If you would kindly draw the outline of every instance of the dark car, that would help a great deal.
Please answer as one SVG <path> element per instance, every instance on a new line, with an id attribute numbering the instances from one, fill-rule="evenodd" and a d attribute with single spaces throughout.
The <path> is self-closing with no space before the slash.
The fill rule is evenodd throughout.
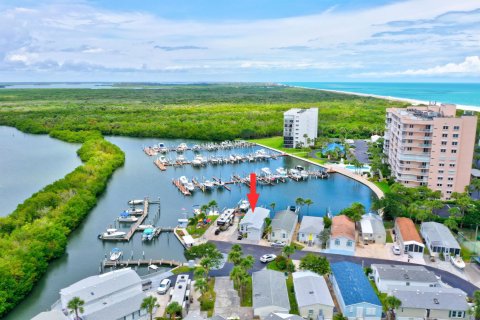
<path id="1" fill-rule="evenodd" d="M 237 239 L 238 240 L 242 240 L 243 239 L 243 235 L 242 234 L 238 234 Z"/>
<path id="2" fill-rule="evenodd" d="M 214 233 L 215 235 L 219 235 L 221 233 L 221 229 L 219 228 L 217 228 Z"/>

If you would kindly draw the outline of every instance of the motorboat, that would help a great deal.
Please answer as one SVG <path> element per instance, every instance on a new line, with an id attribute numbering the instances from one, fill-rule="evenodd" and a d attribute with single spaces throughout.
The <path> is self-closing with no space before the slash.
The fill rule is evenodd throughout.
<path id="1" fill-rule="evenodd" d="M 177 226 L 180 228 L 186 228 L 188 225 L 189 220 L 185 218 L 182 218 L 177 220 L 178 224 Z"/>
<path id="2" fill-rule="evenodd" d="M 216 157 L 212 157 L 210 160 L 211 164 L 213 165 L 217 165 L 219 161 Z"/>
<path id="3" fill-rule="evenodd" d="M 236 161 L 239 162 L 243 161 L 243 157 L 239 155 L 236 155 L 235 158 Z"/>
<path id="4" fill-rule="evenodd" d="M 120 216 L 118 217 L 118 221 L 120 222 L 129 223 L 133 223 L 138 221 L 138 218 L 132 215 L 130 215 L 126 212 L 122 212 Z"/>
<path id="5" fill-rule="evenodd" d="M 290 169 L 289 172 L 290 175 L 293 179 L 298 180 L 302 178 L 299 171 L 296 169 Z"/>
<path id="6" fill-rule="evenodd" d="M 179 162 L 185 162 L 186 160 L 184 156 L 183 155 L 179 155 L 176 157 L 176 161 Z"/>
<path id="7" fill-rule="evenodd" d="M 463 270 L 464 269 L 466 265 L 461 256 L 460 255 L 452 256 L 454 255 L 450 256 L 450 260 L 453 265 L 459 269 Z"/>
<path id="8" fill-rule="evenodd" d="M 112 239 L 123 238 L 126 234 L 126 232 L 118 231 L 118 230 L 113 228 L 109 228 L 104 233 L 99 235 L 99 238 L 102 239 Z"/>
<path id="9" fill-rule="evenodd" d="M 263 174 L 267 176 L 271 176 L 272 174 L 271 170 L 267 167 L 263 168 L 261 170 Z"/>
<path id="10" fill-rule="evenodd" d="M 195 187 L 193 183 L 192 182 L 188 182 L 185 186 L 186 189 L 191 192 L 195 190 Z"/>
<path id="11" fill-rule="evenodd" d="M 265 150 L 263 149 L 261 149 L 256 151 L 254 156 L 256 160 L 261 160 L 265 159 Z"/>
<path id="12" fill-rule="evenodd" d="M 240 211 L 244 212 L 248 211 L 248 210 L 250 207 L 249 201 L 245 200 L 241 200 L 238 205 L 238 207 Z"/>
<path id="13" fill-rule="evenodd" d="M 305 180 L 309 178 L 309 173 L 305 170 L 303 170 L 301 171 L 300 172 L 301 177 L 304 181 Z"/>
<path id="14" fill-rule="evenodd" d="M 185 143 L 181 143 L 181 144 L 177 146 L 176 151 L 179 152 L 183 152 L 188 149 L 188 147 Z"/>
<path id="15" fill-rule="evenodd" d="M 158 145 L 158 149 L 160 153 L 167 153 L 168 151 L 168 149 L 164 143 L 159 143 Z"/>
<path id="16" fill-rule="evenodd" d="M 247 155 L 247 160 L 250 162 L 254 162 L 255 161 L 255 157 L 252 155 Z"/>
<path id="17" fill-rule="evenodd" d="M 280 176 L 285 177 L 287 176 L 287 171 L 282 167 L 280 167 L 276 169 L 276 171 Z"/>
<path id="18" fill-rule="evenodd" d="M 208 180 L 206 180 L 203 184 L 206 190 L 210 190 L 213 189 L 214 185 L 212 181 Z"/>
<path id="19" fill-rule="evenodd" d="M 144 203 L 144 200 L 131 200 L 127 202 L 129 203 L 127 204 L 132 205 L 140 205 Z"/>
<path id="20" fill-rule="evenodd" d="M 142 234 L 142 241 L 149 241 L 153 239 L 154 233 L 155 232 L 154 228 L 148 228 L 144 230 Z"/>
<path id="21" fill-rule="evenodd" d="M 119 260 L 123 253 L 119 248 L 113 248 L 110 253 L 110 257 L 109 258 L 110 261 L 114 261 Z"/>
<path id="22" fill-rule="evenodd" d="M 142 231 L 150 228 L 152 229 L 155 227 L 152 225 L 142 225 L 144 224 L 140 225 L 137 228 L 137 230 Z"/>
<path id="23" fill-rule="evenodd" d="M 230 155 L 229 157 L 229 161 L 233 163 L 236 162 L 236 159 L 234 155 Z"/>
<path id="24" fill-rule="evenodd" d="M 168 161 L 167 158 L 163 155 L 162 155 L 158 157 L 158 161 L 161 163 L 165 164 L 169 162 Z"/>
<path id="25" fill-rule="evenodd" d="M 187 185 L 189 182 L 187 178 L 185 177 L 187 176 L 181 176 L 179 179 L 179 180 L 183 185 Z"/>
<path id="26" fill-rule="evenodd" d="M 306 169 L 302 166 L 300 165 L 298 165 L 294 167 L 296 168 L 295 169 L 299 171 L 302 171 Z"/>
<path id="27" fill-rule="evenodd" d="M 197 155 L 192 161 L 192 166 L 201 166 L 203 163 L 203 157 L 201 155 Z"/>
<path id="28" fill-rule="evenodd" d="M 200 151 L 201 149 L 200 145 L 194 145 L 192 148 L 193 151 Z"/>
<path id="29" fill-rule="evenodd" d="M 143 209 L 128 209 L 130 210 L 125 210 L 124 212 L 130 215 L 140 215 L 144 213 Z"/>

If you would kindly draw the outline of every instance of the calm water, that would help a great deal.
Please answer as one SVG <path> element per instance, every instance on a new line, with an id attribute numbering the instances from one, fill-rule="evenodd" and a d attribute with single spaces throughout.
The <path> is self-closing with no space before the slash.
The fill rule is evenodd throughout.
<path id="1" fill-rule="evenodd" d="M 77 157 L 76 152 L 80 145 L 76 144 L 69 144 L 49 137 L 45 135 L 32 135 L 23 133 L 14 128 L 8 127 L 0 126 L 0 197 L 1 201 L 0 212 L 0 216 L 5 216 L 12 212 L 20 203 L 45 186 L 63 177 L 70 172 L 81 163 L 80 159 Z"/>
<path id="2" fill-rule="evenodd" d="M 453 103 L 463 105 L 476 106 L 480 106 L 480 83 L 346 83 L 302 82 L 287 82 L 282 84 L 311 88 L 322 89 L 337 90 L 358 93 L 404 98 L 426 101 L 434 101 L 446 103 Z"/>
<path id="3" fill-rule="evenodd" d="M 158 226 L 174 226 L 179 218 L 183 218 L 182 209 L 190 213 L 193 206 L 204 204 L 211 200 L 216 200 L 221 208 L 234 206 L 240 199 L 246 198 L 247 187 L 232 186 L 232 191 L 216 190 L 204 194 L 198 190 L 192 197 L 184 197 L 172 186 L 171 179 L 185 175 L 190 178 L 194 177 L 211 179 L 214 175 L 225 180 L 233 173 L 244 175 L 267 166 L 274 170 L 278 167 L 292 167 L 298 164 L 308 166 L 305 162 L 290 158 L 282 158 L 268 162 L 236 164 L 196 169 L 189 166 L 175 169 L 170 168 L 165 172 L 160 172 L 153 164 L 153 158 L 147 157 L 142 150 L 142 146 L 161 142 L 178 145 L 181 141 L 144 139 L 119 137 L 109 137 L 110 141 L 118 145 L 126 154 L 125 166 L 117 170 L 110 181 L 106 191 L 100 199 L 97 205 L 79 229 L 70 237 L 66 255 L 52 264 L 47 273 L 35 288 L 30 296 L 6 318 L 10 320 L 29 319 L 34 315 L 49 308 L 59 297 L 58 293 L 60 289 L 87 276 L 98 274 L 101 259 L 115 246 L 122 248 L 125 254 L 129 256 L 133 250 L 134 258 L 140 258 L 144 252 L 146 258 L 161 258 L 183 260 L 183 248 L 173 235 L 163 235 L 157 240 L 151 243 L 142 243 L 140 234 L 135 235 L 129 243 L 104 243 L 97 239 L 97 235 L 106 229 L 126 206 L 127 200 L 141 198 L 148 196 L 152 199 L 159 197 L 161 202 L 160 219 L 155 219 L 155 210 L 151 210 L 148 218 Z M 363 185 L 340 175 L 335 174 L 328 180 L 312 180 L 304 182 L 290 182 L 272 187 L 259 186 L 258 190 L 260 194 L 259 205 L 268 205 L 274 201 L 278 210 L 295 203 L 297 197 L 310 198 L 315 202 L 308 210 L 311 215 L 323 215 L 328 207 L 334 213 L 355 201 L 359 201 L 369 207 L 373 196 L 372 191 Z M 228 153 L 251 153 L 254 148 L 246 150 L 222 151 Z M 188 152 L 184 155 L 189 159 L 193 158 L 193 152 Z M 213 154 L 204 150 L 203 154 Z M 305 207 L 302 212 L 308 213 Z"/>

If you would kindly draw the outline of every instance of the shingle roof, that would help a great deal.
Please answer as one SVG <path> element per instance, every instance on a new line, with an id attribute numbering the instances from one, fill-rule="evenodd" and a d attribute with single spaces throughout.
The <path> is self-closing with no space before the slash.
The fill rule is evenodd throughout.
<path id="1" fill-rule="evenodd" d="M 283 308 L 286 310 L 290 310 L 290 306 L 285 277 L 283 273 L 276 271 L 266 269 L 252 273 L 253 295 L 253 309 L 269 306 L 275 306 Z"/>
<path id="2" fill-rule="evenodd" d="M 310 271 L 292 272 L 295 294 L 298 305 L 300 307 L 308 306 L 318 304 L 330 306 L 334 306 L 333 300 L 325 280 L 322 276 Z"/>
<path id="3" fill-rule="evenodd" d="M 240 222 L 240 224 L 248 224 L 253 228 L 257 229 L 261 229 L 263 225 L 265 218 L 269 217 L 270 213 L 270 210 L 261 207 L 257 207 L 253 213 L 251 209 L 250 208 Z"/>
<path id="4" fill-rule="evenodd" d="M 288 210 L 284 210 L 276 213 L 275 218 L 273 219 L 271 224 L 272 230 L 277 229 L 281 229 L 286 230 L 288 231 L 293 229 L 295 225 L 298 220 L 298 214 L 292 211 Z"/>
<path id="5" fill-rule="evenodd" d="M 460 249 L 460 246 L 455 238 L 449 229 L 445 225 L 435 222 L 423 222 L 421 226 L 421 230 L 422 234 L 429 239 L 430 243 L 435 246 L 439 246 L 447 248 L 455 248 Z"/>
<path id="6" fill-rule="evenodd" d="M 392 290 L 391 294 L 401 300 L 403 309 L 404 308 L 437 309 L 438 310 L 448 310 L 465 311 L 469 309 L 466 299 L 466 296 L 464 292 L 455 288 L 433 287 L 397 287 Z"/>
<path id="7" fill-rule="evenodd" d="M 411 219 L 404 217 L 400 217 L 396 218 L 395 223 L 397 225 L 402 237 L 403 241 L 415 241 L 422 244 L 422 240 L 415 226 L 415 225 Z"/>
<path id="8" fill-rule="evenodd" d="M 344 262 L 333 263 L 331 266 L 332 273 L 335 279 L 346 306 L 359 303 L 366 302 L 374 305 L 381 306 L 380 302 L 364 272 L 361 266 L 354 263 L 343 261 Z"/>
<path id="9" fill-rule="evenodd" d="M 355 240 L 355 226 L 354 222 L 350 220 L 347 216 L 343 215 L 339 215 L 332 218 L 331 235 L 333 238 L 344 237 L 353 240 Z"/>
<path id="10" fill-rule="evenodd" d="M 301 224 L 299 230 L 300 233 L 308 233 L 317 234 L 321 233 L 324 229 L 324 225 L 323 218 L 321 217 L 308 216 L 304 216 L 302 219 Z"/>
<path id="11" fill-rule="evenodd" d="M 371 267 L 376 268 L 380 278 L 383 282 L 384 280 L 399 281 L 422 282 L 430 283 L 438 281 L 434 273 L 428 270 L 422 266 L 404 265 L 382 264 L 372 264 Z"/>

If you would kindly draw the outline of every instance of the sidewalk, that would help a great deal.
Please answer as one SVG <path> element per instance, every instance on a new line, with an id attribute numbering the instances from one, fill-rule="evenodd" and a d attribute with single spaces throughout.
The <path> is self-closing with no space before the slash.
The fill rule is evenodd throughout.
<path id="1" fill-rule="evenodd" d="M 232 317 L 239 317 L 241 320 L 246 319 L 253 319 L 253 309 L 249 307 L 240 307 L 240 298 L 237 292 L 233 286 L 233 281 L 228 277 L 216 277 L 215 281 L 215 285 L 214 289 L 216 293 L 216 296 L 214 312 L 215 315 L 219 315 L 225 318 Z"/>

